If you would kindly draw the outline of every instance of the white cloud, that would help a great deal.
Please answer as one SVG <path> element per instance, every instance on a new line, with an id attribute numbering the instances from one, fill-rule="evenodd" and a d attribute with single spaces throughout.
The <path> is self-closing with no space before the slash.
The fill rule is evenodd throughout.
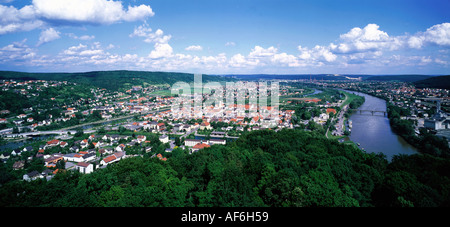
<path id="1" fill-rule="evenodd" d="M 135 6 L 129 6 L 127 11 L 124 10 L 122 2 L 118 1 L 96 0 L 33 0 L 33 6 L 37 14 L 45 20 L 56 21 L 66 21 L 72 23 L 106 24 L 109 24 L 121 21 L 132 21 L 141 20 L 154 15 L 154 14 L 150 6 L 145 5 Z"/>
<path id="2" fill-rule="evenodd" d="M 234 42 L 229 42 L 225 43 L 225 46 L 236 46 L 236 43 Z"/>
<path id="3" fill-rule="evenodd" d="M 300 51 L 300 55 L 298 57 L 303 60 L 307 60 L 315 62 L 316 61 L 323 62 L 321 61 L 331 62 L 335 61 L 337 57 L 336 55 L 331 52 L 329 48 L 322 46 L 317 45 L 312 49 L 310 49 L 306 47 L 298 46 L 298 50 Z"/>
<path id="4" fill-rule="evenodd" d="M 403 44 L 402 37 L 390 37 L 386 32 L 379 30 L 379 26 L 376 24 L 369 24 L 362 29 L 358 27 L 353 28 L 347 33 L 340 35 L 340 40 L 343 42 L 338 45 L 334 45 L 334 44 L 330 46 L 332 50 L 338 53 L 344 53 L 374 51 L 386 49 L 389 50 L 395 50 L 400 48 Z"/>
<path id="5" fill-rule="evenodd" d="M 1 48 L 0 49 L 0 62 L 13 62 L 16 64 L 20 65 L 25 64 L 22 62 L 30 60 L 37 56 L 36 50 L 31 48 L 26 45 L 26 39 L 25 39 L 19 42 L 14 42 Z"/>
<path id="6" fill-rule="evenodd" d="M 170 57 L 172 56 L 173 50 L 171 46 L 169 44 L 165 43 L 157 43 L 154 45 L 154 49 L 149 55 L 149 57 L 153 59 L 161 58 Z"/>
<path id="7" fill-rule="evenodd" d="M 277 48 L 276 48 L 272 46 L 266 49 L 259 46 L 255 46 L 252 50 L 249 55 L 249 57 L 253 58 L 257 58 L 273 56 L 277 51 Z"/>
<path id="8" fill-rule="evenodd" d="M 198 45 L 193 45 L 186 47 L 185 50 L 190 51 L 199 51 L 203 50 L 202 46 Z"/>
<path id="9" fill-rule="evenodd" d="M 433 26 L 429 28 L 424 32 L 420 32 L 412 36 L 408 39 L 408 43 L 409 47 L 419 49 L 421 48 L 428 43 L 429 43 L 441 46 L 450 46 L 450 23 L 441 23 L 443 24 L 438 24 Z"/>
<path id="10" fill-rule="evenodd" d="M 76 35 L 72 33 L 67 33 L 69 34 L 65 34 L 67 35 L 71 38 L 81 40 L 85 40 L 83 41 L 95 39 L 95 36 L 93 35 L 89 36 L 89 35 L 76 36 Z"/>
<path id="11" fill-rule="evenodd" d="M 23 31 L 29 31 L 40 27 L 45 23 L 40 20 L 36 19 L 36 15 L 32 6 L 26 6 L 20 9 L 16 9 L 15 7 L 11 6 L 6 6 L 0 5 L 0 35 L 14 32 Z"/>
<path id="12" fill-rule="evenodd" d="M 0 35 L 10 33 L 22 31 L 29 31 L 50 24 L 53 26 L 59 25 L 76 24 L 110 24 L 122 21 L 136 21 L 143 20 L 154 15 L 154 13 L 149 5 L 130 6 L 125 10 L 121 1 L 101 0 L 33 0 L 31 5 L 27 5 L 19 9 L 12 6 L 8 6 L 0 5 Z"/>
<path id="13" fill-rule="evenodd" d="M 45 43 L 47 43 L 60 38 L 60 32 L 52 28 L 49 28 L 41 32 L 37 46 L 39 46 Z"/>
<path id="14" fill-rule="evenodd" d="M 164 32 L 160 29 L 156 29 L 158 30 L 153 33 L 152 34 L 152 29 L 145 24 L 143 24 L 134 29 L 133 33 L 128 36 L 131 37 L 145 37 L 144 42 L 151 43 L 167 43 L 171 40 L 171 35 L 164 35 Z"/>

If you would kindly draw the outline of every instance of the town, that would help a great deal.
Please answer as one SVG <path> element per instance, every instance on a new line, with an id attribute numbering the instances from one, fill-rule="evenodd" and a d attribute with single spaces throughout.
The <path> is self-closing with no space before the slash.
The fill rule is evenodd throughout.
<path id="1" fill-rule="evenodd" d="M 185 152 L 189 154 L 214 145 L 224 145 L 239 138 L 243 134 L 250 131 L 267 129 L 276 131 L 286 128 L 298 128 L 310 131 L 317 131 L 331 138 L 339 139 L 350 135 L 352 125 L 348 115 L 362 103 L 361 97 L 337 89 L 356 91 L 372 94 L 385 99 L 400 107 L 405 107 L 411 110 L 408 115 L 401 118 L 414 120 L 417 134 L 420 128 L 432 129 L 440 136 L 448 138 L 450 119 L 443 110 L 448 110 L 449 91 L 441 89 L 415 89 L 412 85 L 405 83 L 370 82 L 354 81 L 319 81 L 305 80 L 279 81 L 279 103 L 267 103 L 268 99 L 261 106 L 252 103 L 232 104 L 227 102 L 209 103 L 198 110 L 190 106 L 195 100 L 189 99 L 187 108 L 176 109 L 170 108 L 193 95 L 171 95 L 168 87 L 152 85 L 132 87 L 122 91 L 113 91 L 92 87 L 86 87 L 69 82 L 37 80 L 24 81 L 2 80 L 0 85 L 2 93 L 35 101 L 0 111 L 1 139 L 2 150 L 0 157 L 3 162 L 22 174 L 23 181 L 41 178 L 49 179 L 59 171 L 73 170 L 88 174 L 125 158 L 144 155 L 165 161 L 170 158 L 172 152 Z M 260 100 L 261 87 L 249 87 L 244 95 L 246 99 Z M 201 103 L 205 103 L 214 94 L 206 92 L 200 95 Z M 10 144 L 19 144 L 11 149 Z M 267 113 L 275 117 L 269 119 Z M 236 89 L 231 95 L 237 95 Z"/>

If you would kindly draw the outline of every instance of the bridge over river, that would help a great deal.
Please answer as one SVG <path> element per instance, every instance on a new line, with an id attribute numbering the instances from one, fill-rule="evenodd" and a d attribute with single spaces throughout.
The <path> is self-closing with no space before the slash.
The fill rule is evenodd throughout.
<path id="1" fill-rule="evenodd" d="M 378 113 L 383 114 L 383 116 L 386 116 L 387 114 L 387 112 L 383 110 L 376 110 L 360 109 L 350 109 L 351 112 L 355 114 L 355 113 L 358 114 L 366 114 L 371 113 L 371 115 L 374 115 Z"/>

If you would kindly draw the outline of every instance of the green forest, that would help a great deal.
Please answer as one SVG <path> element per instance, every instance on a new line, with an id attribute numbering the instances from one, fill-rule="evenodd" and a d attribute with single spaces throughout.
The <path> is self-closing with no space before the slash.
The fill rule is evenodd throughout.
<path id="1" fill-rule="evenodd" d="M 6 71 L 0 71 L 0 79 L 32 80 L 44 80 L 65 81 L 89 85 L 116 91 L 117 90 L 129 89 L 133 86 L 144 85 L 144 83 L 155 84 L 167 84 L 171 85 L 179 81 L 186 82 L 194 82 L 194 75 L 186 73 L 164 72 L 132 71 L 122 70 L 118 70 L 116 71 L 100 71 L 77 73 L 30 73 Z M 203 82 L 216 81 L 230 81 L 234 79 L 226 77 L 202 75 Z"/>
<path id="2" fill-rule="evenodd" d="M 269 130 L 253 131 L 226 145 L 214 145 L 189 155 L 186 150 L 175 149 L 166 161 L 145 156 L 125 159 L 89 174 L 83 174 L 73 171 L 59 172 L 50 181 L 36 180 L 31 182 L 11 181 L 0 186 L 0 207 L 98 207 L 134 207 L 139 206 L 162 207 L 391 207 L 437 207 L 450 205 L 450 159 L 424 154 L 397 156 L 389 163 L 382 154 L 365 153 L 353 147 L 328 139 L 317 133 L 291 129 L 284 129 L 277 132 Z"/>

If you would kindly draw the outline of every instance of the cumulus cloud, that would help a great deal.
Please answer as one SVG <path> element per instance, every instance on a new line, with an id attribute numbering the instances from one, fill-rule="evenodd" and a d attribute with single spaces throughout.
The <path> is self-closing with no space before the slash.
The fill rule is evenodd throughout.
<path id="1" fill-rule="evenodd" d="M 419 49 L 423 47 L 425 45 L 429 43 L 441 46 L 450 46 L 450 23 L 441 23 L 443 24 L 438 24 L 433 26 L 429 28 L 424 32 L 420 32 L 412 36 L 408 39 L 408 43 L 409 47 Z"/>
<path id="2" fill-rule="evenodd" d="M 173 52 L 173 50 L 171 46 L 169 44 L 165 43 L 156 43 L 154 47 L 154 49 L 149 55 L 150 58 L 155 59 L 160 58 L 171 57 Z"/>
<path id="3" fill-rule="evenodd" d="M 154 15 L 154 14 L 150 6 L 145 5 L 135 6 L 129 6 L 127 11 L 123 8 L 122 2 L 118 1 L 96 0 L 33 0 L 33 6 L 37 14 L 46 20 L 55 21 L 65 21 L 71 23 L 107 24 L 114 23 L 120 21 L 132 21 L 141 20 Z"/>
<path id="4" fill-rule="evenodd" d="M 299 49 L 300 53 L 298 57 L 303 60 L 316 61 L 321 61 L 332 62 L 336 60 L 337 56 L 330 51 L 329 48 L 322 46 L 316 45 L 315 47 L 311 49 L 306 47 L 298 46 L 298 51 Z"/>
<path id="5" fill-rule="evenodd" d="M 379 30 L 379 26 L 376 24 L 369 24 L 363 28 L 356 27 L 352 29 L 348 32 L 339 36 L 341 41 L 338 45 L 332 44 L 331 43 L 330 48 L 334 51 L 340 53 L 362 52 L 369 51 L 375 51 L 384 49 L 389 50 L 394 50 L 399 49 L 402 45 L 402 37 L 390 37 L 386 32 Z"/>
<path id="6" fill-rule="evenodd" d="M 0 5 L 0 35 L 10 33 L 22 31 L 29 31 L 50 24 L 53 26 L 72 24 L 76 25 L 83 24 L 92 24 L 96 25 L 105 24 L 110 24 L 122 21 L 136 21 L 143 20 L 154 15 L 154 13 L 149 5 L 129 6 L 126 10 L 123 6 L 121 1 L 101 0 L 33 0 L 31 5 L 27 5 L 19 9 L 12 6 L 8 6 Z"/>
<path id="7" fill-rule="evenodd" d="M 272 46 L 268 48 L 264 48 L 260 46 L 255 46 L 252 50 L 249 55 L 249 57 L 256 58 L 258 58 L 272 56 L 277 52 L 277 48 L 276 48 Z"/>
<path id="8" fill-rule="evenodd" d="M 37 19 L 33 7 L 28 5 L 20 9 L 16 9 L 15 7 L 11 6 L 6 6 L 0 5 L 0 35 L 8 33 L 16 32 L 21 31 L 29 31 L 40 27 L 45 23 L 42 21 Z"/>
<path id="9" fill-rule="evenodd" d="M 45 43 L 47 43 L 60 38 L 60 32 L 55 30 L 54 28 L 49 28 L 41 32 L 37 46 L 39 46 Z"/>
<path id="10" fill-rule="evenodd" d="M 203 50 L 202 46 L 198 45 L 193 45 L 186 47 L 185 50 L 190 51 L 199 51 Z"/>
<path id="11" fill-rule="evenodd" d="M 143 24 L 134 29 L 133 33 L 128 36 L 131 37 L 141 37 L 145 38 L 143 42 L 152 43 L 167 43 L 171 40 L 171 35 L 164 35 L 164 32 L 160 29 L 158 29 L 154 32 L 152 32 L 152 29 L 145 24 Z"/>
<path id="12" fill-rule="evenodd" d="M 225 46 L 236 46 L 236 43 L 234 42 L 229 42 L 225 43 Z"/>

